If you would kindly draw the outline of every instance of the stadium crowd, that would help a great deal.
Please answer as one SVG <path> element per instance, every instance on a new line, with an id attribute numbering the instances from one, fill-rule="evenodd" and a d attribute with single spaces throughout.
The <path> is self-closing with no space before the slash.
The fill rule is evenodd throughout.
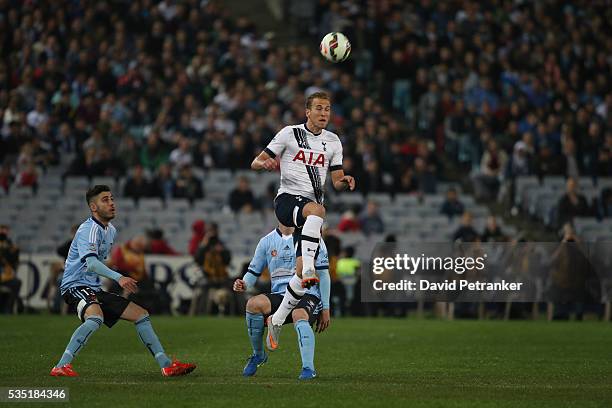
<path id="1" fill-rule="evenodd" d="M 284 124 L 303 121 L 304 95 L 319 89 L 331 90 L 335 99 L 333 129 L 343 136 L 345 147 L 345 168 L 361 180 L 359 188 L 364 191 L 434 192 L 440 166 L 427 141 L 408 133 L 363 84 L 339 68 L 326 65 L 314 47 L 273 48 L 267 40 L 257 36 L 253 24 L 245 18 L 234 20 L 213 2 L 136 2 L 62 2 L 47 4 L 5 2 L 3 9 L 4 62 L 0 66 L 0 106 L 2 110 L 2 185 L 7 191 L 13 182 L 19 186 L 36 185 L 37 171 L 58 163 L 60 155 L 75 154 L 66 175 L 111 176 L 133 174 L 157 185 L 150 194 L 168 197 L 202 197 L 201 181 L 193 176 L 189 167 L 247 169 L 254 156 Z"/>
<path id="2" fill-rule="evenodd" d="M 289 8 L 298 28 L 318 42 L 324 32 L 342 31 L 351 39 L 353 53 L 348 62 L 334 67 L 319 57 L 316 46 L 274 47 L 266 36 L 260 36 L 249 18 L 234 18 L 215 1 L 178 1 L 21 2 L 0 0 L 0 119 L 0 187 L 9 195 L 12 188 L 35 187 L 40 174 L 66 157 L 73 158 L 64 175 L 128 177 L 125 196 L 198 199 L 206 195 L 199 174 L 213 168 L 248 169 L 252 159 L 284 125 L 303 121 L 304 96 L 323 88 L 333 94 L 334 114 L 329 128 L 341 135 L 344 148 L 344 169 L 358 180 L 357 189 L 364 193 L 434 193 L 448 165 L 457 166 L 472 178 L 478 198 L 496 200 L 503 181 L 520 175 L 610 176 L 612 153 L 612 92 L 611 74 L 612 34 L 610 9 L 587 1 L 570 2 L 462 1 L 302 1 L 300 7 Z M 242 182 L 227 200 L 236 212 L 261 206 Z M 368 205 L 360 215 L 352 215 L 364 232 L 384 232 L 384 225 Z M 451 217 L 463 215 L 469 227 L 469 215 L 452 199 L 442 212 Z"/>
<path id="3" fill-rule="evenodd" d="M 340 31 L 347 34 L 353 44 L 352 71 L 361 81 L 377 84 L 374 88 L 384 105 L 405 116 L 412 135 L 434 143 L 439 152 L 444 151 L 471 172 L 476 196 L 485 199 L 496 199 L 503 182 L 523 175 L 580 177 L 586 175 L 594 178 L 612 175 L 612 25 L 612 11 L 605 3 L 585 1 L 560 1 L 528 2 L 504 0 L 485 2 L 472 1 L 440 2 L 425 0 L 414 2 L 393 1 L 372 2 L 348 1 L 310 1 L 307 6 L 288 8 L 294 18 L 303 21 L 297 27 L 317 39 L 329 31 Z M 594 206 L 591 215 L 607 216 L 609 208 L 597 209 L 598 203 L 588 203 Z M 602 191 L 598 200 L 608 203 L 610 191 Z M 384 146 L 376 145 L 379 157 Z"/>

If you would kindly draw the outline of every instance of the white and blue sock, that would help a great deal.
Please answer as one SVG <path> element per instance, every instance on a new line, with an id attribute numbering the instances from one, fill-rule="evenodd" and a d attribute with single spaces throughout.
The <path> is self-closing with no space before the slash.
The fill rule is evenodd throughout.
<path id="1" fill-rule="evenodd" d="M 159 340 L 152 327 L 149 316 L 145 315 L 135 322 L 136 329 L 141 340 L 154 357 L 161 368 L 169 367 L 172 363 L 172 362 L 165 353 L 163 348 L 159 341 Z"/>
<path id="2" fill-rule="evenodd" d="M 303 266 L 301 270 L 314 270 L 314 260 L 318 249 L 321 236 L 321 228 L 324 222 L 324 219 L 315 215 L 309 215 L 306 219 L 301 234 L 301 253 Z"/>
<path id="3" fill-rule="evenodd" d="M 98 329 L 99 329 L 103 322 L 103 318 L 99 316 L 89 316 L 74 332 L 61 358 L 56 367 L 61 367 L 70 363 L 77 354 L 85 345 L 90 336 Z"/>
<path id="4" fill-rule="evenodd" d="M 263 345 L 264 319 L 263 314 L 259 313 L 253 313 L 246 311 L 246 321 L 248 334 L 253 351 L 253 354 L 259 357 L 263 357 L 265 353 Z"/>
<path id="5" fill-rule="evenodd" d="M 295 273 L 290 280 L 283 297 L 283 299 L 277 310 L 272 317 L 272 323 L 275 325 L 283 325 L 291 311 L 295 308 L 307 290 L 301 286 L 301 279 Z"/>
<path id="6" fill-rule="evenodd" d="M 298 336 L 298 341 L 302 362 L 302 368 L 310 368 L 311 370 L 315 370 L 314 363 L 315 341 L 314 333 L 307 320 L 298 320 L 294 325 L 296 331 Z"/>

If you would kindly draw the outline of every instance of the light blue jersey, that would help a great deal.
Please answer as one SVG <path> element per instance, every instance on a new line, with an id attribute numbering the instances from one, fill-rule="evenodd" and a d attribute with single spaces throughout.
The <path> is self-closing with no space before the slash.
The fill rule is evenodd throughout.
<path id="1" fill-rule="evenodd" d="M 98 221 L 91 216 L 80 225 L 72 241 L 65 264 L 64 272 L 60 288 L 62 294 L 71 287 L 81 286 L 85 286 L 99 292 L 101 285 L 100 276 L 92 271 L 88 272 L 86 260 L 88 257 L 95 256 L 103 263 L 110 253 L 116 234 L 116 229 L 110 222 L 106 228 Z"/>
<path id="2" fill-rule="evenodd" d="M 283 236 L 278 228 L 261 238 L 256 248 L 254 256 L 249 265 L 248 271 L 258 278 L 261 274 L 267 266 L 271 277 L 271 293 L 278 294 L 284 294 L 288 284 L 295 271 L 296 260 L 293 236 Z M 327 249 L 323 240 L 321 240 L 317 257 L 315 263 L 315 270 L 328 270 L 329 265 Z M 321 299 L 319 285 L 315 285 L 309 289 L 306 293 L 313 295 Z"/>

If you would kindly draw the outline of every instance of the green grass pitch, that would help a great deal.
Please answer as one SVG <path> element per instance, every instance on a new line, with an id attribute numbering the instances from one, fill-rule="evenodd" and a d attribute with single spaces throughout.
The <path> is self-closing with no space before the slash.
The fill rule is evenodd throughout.
<path id="1" fill-rule="evenodd" d="M 612 325 L 600 322 L 452 321 L 401 319 L 335 319 L 327 333 L 317 336 L 316 361 L 319 378 L 309 383 L 298 382 L 300 362 L 293 326 L 284 326 L 281 346 L 253 378 L 242 378 L 241 371 L 250 351 L 243 318 L 218 318 L 152 317 L 152 322 L 169 355 L 197 363 L 199 368 L 190 376 L 163 379 L 153 359 L 139 341 L 132 324 L 120 321 L 112 330 L 102 327 L 74 362 L 79 378 L 53 378 L 48 375 L 51 367 L 57 361 L 78 321 L 74 317 L 44 316 L 0 317 L 0 386 L 30 387 L 61 386 L 69 387 L 71 406 L 167 407 L 178 406 L 267 407 L 378 406 L 424 407 L 612 407 Z"/>

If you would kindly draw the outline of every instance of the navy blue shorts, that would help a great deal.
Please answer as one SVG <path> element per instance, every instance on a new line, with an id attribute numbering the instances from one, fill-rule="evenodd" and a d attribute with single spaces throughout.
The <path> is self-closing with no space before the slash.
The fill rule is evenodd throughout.
<path id="1" fill-rule="evenodd" d="M 119 320 L 124 311 L 128 306 L 130 301 L 120 296 L 100 290 L 97 292 L 90 288 L 85 286 L 78 286 L 67 289 L 63 296 L 64 300 L 68 305 L 77 309 L 77 314 L 80 320 L 84 322 L 84 314 L 87 308 L 92 304 L 98 304 L 103 312 L 104 324 L 110 328 Z"/>
<path id="2" fill-rule="evenodd" d="M 313 200 L 302 196 L 285 193 L 282 193 L 275 198 L 274 203 L 275 215 L 280 223 L 288 227 L 294 227 L 301 228 L 305 222 L 302 212 L 304 206 Z"/>
<path id="3" fill-rule="evenodd" d="M 319 298 L 313 295 L 306 293 L 300 300 L 294 309 L 303 309 L 307 312 L 309 319 L 309 324 L 312 326 L 316 322 L 319 315 L 322 310 L 322 304 Z M 284 295 L 282 294 L 263 294 L 270 300 L 271 306 L 271 314 L 274 314 L 278 309 L 283 299 Z M 287 317 L 283 325 L 294 323 L 291 312 Z"/>

